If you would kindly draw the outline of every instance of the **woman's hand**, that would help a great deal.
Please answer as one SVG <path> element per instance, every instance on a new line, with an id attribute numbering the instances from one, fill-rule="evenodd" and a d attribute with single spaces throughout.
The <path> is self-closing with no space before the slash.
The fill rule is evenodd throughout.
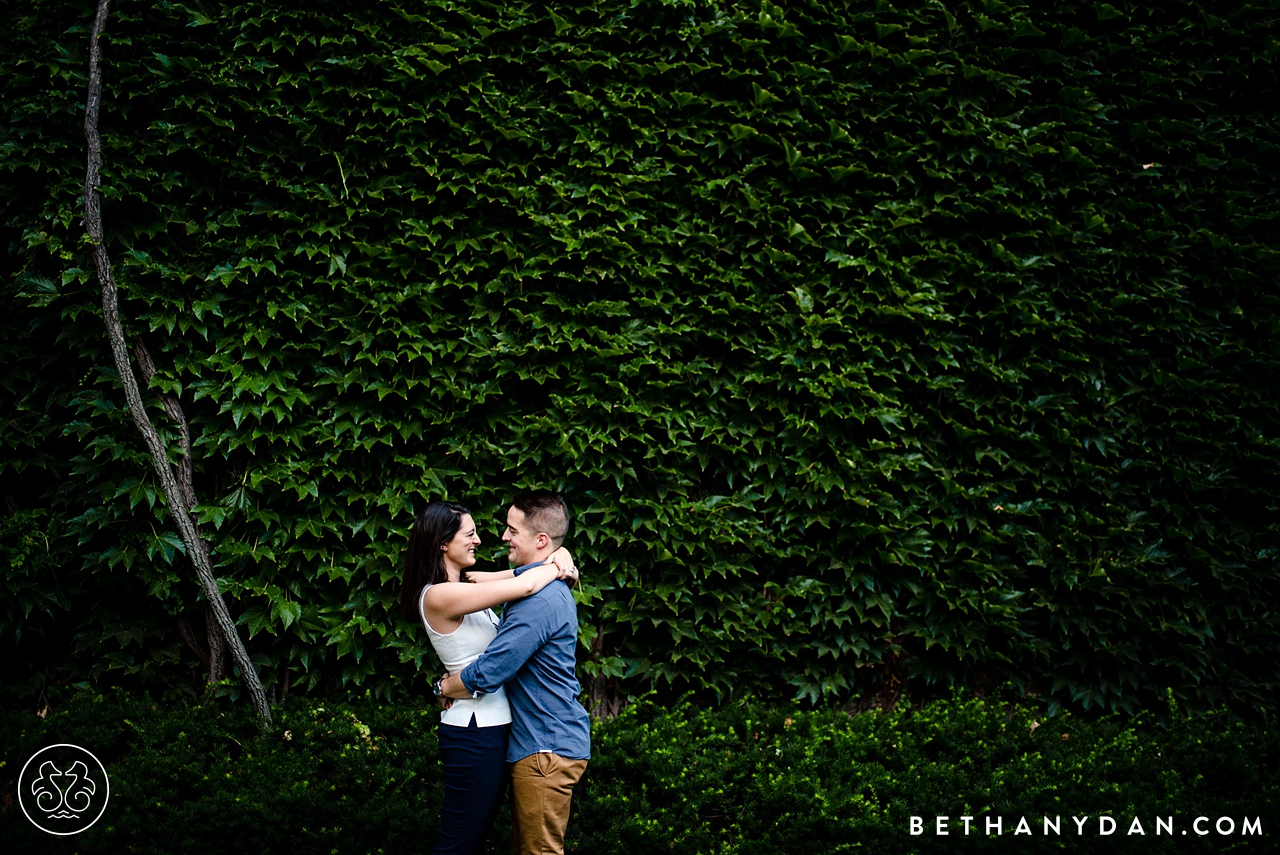
<path id="1" fill-rule="evenodd" d="M 576 582 L 579 577 L 578 571 L 573 561 L 571 553 L 563 547 L 559 547 L 544 563 L 555 564 L 557 571 L 557 579 L 571 583 Z"/>

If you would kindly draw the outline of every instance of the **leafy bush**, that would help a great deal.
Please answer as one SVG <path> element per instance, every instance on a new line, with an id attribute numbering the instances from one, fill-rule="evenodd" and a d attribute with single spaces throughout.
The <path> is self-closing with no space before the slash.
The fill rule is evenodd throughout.
<path id="1" fill-rule="evenodd" d="M 14 803 L 16 778 L 26 757 L 45 745 L 66 741 L 89 748 L 104 764 L 112 781 L 107 814 L 93 827 L 67 842 L 67 851 L 222 852 L 398 852 L 429 847 L 442 795 L 434 737 L 438 710 L 368 703 L 354 707 L 299 703 L 277 712 L 275 732 L 263 737 L 249 711 L 238 706 L 170 708 L 142 696 L 77 696 L 69 708 L 41 721 L 28 714 L 4 720 L 5 837 L 18 842 L 17 851 L 36 851 L 48 837 L 29 823 Z"/>
<path id="2" fill-rule="evenodd" d="M 1065 714 L 1047 718 L 1017 703 L 955 697 L 915 710 L 859 714 L 735 703 L 705 710 L 686 703 L 669 709 L 645 701 L 594 725 L 592 761 L 576 795 L 566 850 L 581 853 L 705 853 L 994 851 L 1016 845 L 1019 851 L 1275 852 L 1274 803 L 1280 795 L 1280 739 L 1272 726 L 1247 725 L 1222 712 L 1188 718 L 1168 711 L 1165 727 L 1148 715 L 1087 720 Z M 166 708 L 142 697 L 82 695 L 46 720 L 10 714 L 1 724 L 0 831 L 16 851 L 386 852 L 421 851 L 433 842 L 441 795 L 433 709 L 368 701 L 347 705 L 297 700 L 278 712 L 276 731 L 260 737 L 247 709 L 231 707 Z M 112 801 L 100 824 L 74 839 L 49 840 L 26 821 L 14 803 L 14 780 L 25 759 L 44 745 L 62 741 L 83 745 L 102 758 L 112 779 Z M 1182 834 L 1198 816 L 1234 818 L 1235 836 Z M 506 851 L 510 827 L 505 807 L 489 842 L 490 852 Z M 1107 813 L 1118 819 L 1115 836 L 1098 835 L 1098 816 Z M 1043 816 L 1061 817 L 1062 837 L 1042 835 Z M 1156 817 L 1172 820 L 1175 836 L 1156 838 Z M 1262 836 L 1240 834 L 1243 819 L 1260 818 Z M 936 816 L 951 817 L 949 837 L 933 835 Z M 1000 816 L 1001 835 L 985 835 L 985 820 Z M 929 824 L 927 834 L 910 834 L 912 815 Z M 975 817 L 971 836 L 962 836 L 962 815 Z M 1089 817 L 1084 836 L 1077 834 L 1072 817 Z M 1146 835 L 1127 835 L 1136 816 Z M 1014 835 L 1023 816 L 1033 833 Z"/>
<path id="3" fill-rule="evenodd" d="M 1270 727 L 1260 730 L 1220 714 L 1174 720 L 1161 728 L 1150 715 L 1089 721 L 1066 715 L 1049 717 L 1015 704 L 957 698 L 918 709 L 850 716 L 838 710 L 805 712 L 734 703 L 717 709 L 633 707 L 597 730 L 589 799 L 580 806 L 578 833 L 587 852 L 702 852 L 706 853 L 996 851 L 1016 845 L 1019 851 L 1153 851 L 1156 817 L 1173 817 L 1176 851 L 1277 851 L 1268 808 L 1280 790 L 1280 741 Z M 1237 833 L 1245 816 L 1262 819 L 1264 837 L 1185 839 L 1179 834 L 1201 815 L 1235 817 Z M 1098 836 L 1098 816 L 1104 813 L 1117 817 L 1119 830 L 1111 839 Z M 1042 817 L 1061 817 L 1063 837 L 1042 835 Z M 911 816 L 921 816 L 927 830 L 919 837 L 909 834 Z M 937 816 L 950 817 L 948 837 L 934 835 Z M 986 818 L 1000 817 L 1002 834 L 985 835 Z M 1126 836 L 1134 816 L 1140 819 L 1146 836 Z M 1090 817 L 1082 840 L 1071 817 Z M 962 815 L 973 816 L 972 836 L 963 837 Z M 1029 821 L 1031 836 L 1014 835 L 1023 816 Z"/>
<path id="4" fill-rule="evenodd" d="M 392 615 L 403 537 L 415 509 L 434 496 L 469 500 L 491 542 L 511 491 L 536 484 L 563 489 L 577 515 L 585 674 L 594 689 L 842 698 L 904 673 L 944 686 L 1010 678 L 1078 706 L 1131 709 L 1160 704 L 1167 686 L 1188 705 L 1274 705 L 1280 679 L 1275 481 L 1280 453 L 1277 217 L 1276 4 L 1098 3 L 679 2 L 362 4 L 192 1 L 117 4 L 104 39 L 104 204 L 129 334 L 146 341 L 160 368 L 152 387 L 179 395 L 195 427 L 198 508 L 225 590 L 271 690 L 400 694 L 427 650 L 421 629 Z M 7 692 L 94 679 L 195 691 L 201 675 L 174 627 L 201 608 L 110 370 L 78 210 L 83 172 L 82 102 L 91 3 L 31 0 L 3 12 L 0 214 L 5 312 L 0 340 L 0 476 L 7 501 L 65 520 L 66 574 L 83 578 L 67 609 L 32 613 L 53 649 L 12 655 Z"/>

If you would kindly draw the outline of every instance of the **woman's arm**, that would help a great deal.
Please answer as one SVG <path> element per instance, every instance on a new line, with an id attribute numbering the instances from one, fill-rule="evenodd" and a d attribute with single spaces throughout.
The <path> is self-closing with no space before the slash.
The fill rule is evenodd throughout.
<path id="1" fill-rule="evenodd" d="M 500 571 L 464 571 L 464 575 L 469 582 L 482 583 L 511 579 L 515 578 L 513 570 L 509 569 Z M 563 573 L 572 573 L 575 569 L 571 553 L 565 547 L 559 547 L 547 560 L 561 569 Z M 563 574 L 560 578 L 566 578 Z"/>
<path id="2" fill-rule="evenodd" d="M 559 570 L 553 565 L 545 564 L 525 571 L 520 577 L 493 581 L 485 584 L 443 583 L 432 586 L 425 594 L 424 604 L 428 619 L 439 617 L 444 621 L 455 622 L 461 619 L 464 615 L 528 596 L 538 591 L 555 580 Z M 433 620 L 431 625 L 436 626 L 437 622 Z"/>
<path id="3" fill-rule="evenodd" d="M 433 624 L 458 621 L 466 614 L 532 595 L 557 579 L 573 580 L 578 576 L 574 568 L 565 569 L 553 563 L 547 563 L 525 571 L 521 576 L 491 581 L 486 584 L 446 583 L 434 585 L 425 593 L 424 602 L 428 618 L 436 617 L 444 619 Z"/>
<path id="4" fill-rule="evenodd" d="M 515 578 L 513 571 L 510 569 L 501 571 L 462 571 L 468 581 L 476 583 L 483 583 Z"/>

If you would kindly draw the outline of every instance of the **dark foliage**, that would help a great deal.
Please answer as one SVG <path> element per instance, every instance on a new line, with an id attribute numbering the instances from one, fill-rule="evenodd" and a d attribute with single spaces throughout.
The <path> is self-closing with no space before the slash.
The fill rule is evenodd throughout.
<path id="1" fill-rule="evenodd" d="M 712 709 L 635 704 L 614 720 L 594 724 L 592 762 L 576 796 L 565 851 L 581 853 L 679 853 L 714 855 L 816 852 L 1027 852 L 1276 852 L 1273 804 L 1280 795 L 1280 743 L 1273 727 L 1246 725 L 1221 712 L 1191 718 L 1166 708 L 1166 726 L 1157 726 L 1149 714 L 1084 721 L 1067 715 L 1052 717 L 994 698 L 940 701 L 919 710 L 859 714 L 735 703 Z M 442 790 L 434 731 L 437 709 L 365 700 L 353 705 L 298 699 L 276 710 L 277 731 L 263 737 L 245 706 L 178 707 L 138 696 L 85 694 L 43 720 L 25 712 L 0 718 L 0 830 L 8 851 L 27 852 L 389 853 L 427 851 L 434 841 Z M 103 761 L 111 778 L 111 800 L 98 824 L 74 838 L 53 839 L 33 827 L 16 806 L 15 780 L 25 760 L 38 749 L 60 741 L 85 746 Z M 509 814 L 505 807 L 488 842 L 488 852 L 509 852 Z M 949 816 L 949 836 L 936 836 L 936 816 Z M 1234 833 L 1220 835 L 1215 827 L 1220 817 L 1232 818 Z M 1116 820 L 1113 835 L 1099 834 L 1103 813 Z M 911 835 L 911 816 L 928 821 L 928 832 Z M 1058 820 L 1061 834 L 1044 834 L 1043 817 Z M 1002 833 L 986 835 L 986 820 L 999 817 Z M 1259 821 L 1261 834 L 1242 833 L 1245 820 Z M 1157 818 L 1172 824 L 1173 835 L 1156 827 Z M 967 838 L 960 816 L 974 817 Z M 1017 833 L 1024 816 L 1031 833 Z"/>
<path id="2" fill-rule="evenodd" d="M 393 615 L 397 576 L 412 511 L 436 496 L 467 501 L 494 542 L 505 500 L 532 485 L 563 489 L 576 515 L 585 675 L 595 691 L 684 690 L 839 700 L 905 674 L 934 686 L 1011 679 L 1062 703 L 1129 711 L 1161 702 L 1168 687 L 1189 706 L 1274 706 L 1278 679 L 1277 404 L 1277 12 L 1273 4 L 934 3 L 455 3 L 119 3 L 105 38 L 104 206 L 130 334 L 144 337 L 160 368 L 152 386 L 179 394 L 196 430 L 195 483 L 223 586 L 272 691 L 401 693 L 424 665 L 421 629 Z M 113 378 L 78 220 L 89 5 L 33 0 L 0 11 L 0 55 L 6 57 L 0 142 L 2 488 L 16 515 L 4 520 L 3 686 L 12 698 L 87 679 L 199 691 L 197 660 L 174 628 L 203 611 Z"/>

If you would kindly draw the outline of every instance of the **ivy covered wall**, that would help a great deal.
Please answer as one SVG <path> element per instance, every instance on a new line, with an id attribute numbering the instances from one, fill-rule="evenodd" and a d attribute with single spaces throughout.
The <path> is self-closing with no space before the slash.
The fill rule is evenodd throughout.
<path id="1" fill-rule="evenodd" d="M 1277 13 L 1270 3 L 1057 4 L 1050 11 L 1015 2 L 619 2 L 117 3 L 104 42 L 104 210 L 128 334 L 143 341 L 160 367 L 152 388 L 177 394 L 193 423 L 199 516 L 252 653 L 275 691 L 420 693 L 437 667 L 420 629 L 392 613 L 405 534 L 416 508 L 439 496 L 469 503 L 495 560 L 504 504 L 519 487 L 563 489 L 576 515 L 583 673 L 597 698 L 665 686 L 839 701 L 908 677 L 924 685 L 1012 679 L 1059 702 L 1132 710 L 1172 691 L 1188 703 L 1276 704 L 1278 502 L 1280 319 L 1277 309 Z M 89 4 L 33 0 L 0 11 L 0 55 L 6 56 L 0 136 L 0 220 L 5 308 L 0 391 L 3 609 L 4 689 L 12 697 L 89 679 L 198 691 L 198 664 L 178 629 L 203 631 L 195 586 L 113 375 L 80 217 Z M 153 394 L 153 419 L 177 438 Z"/>

